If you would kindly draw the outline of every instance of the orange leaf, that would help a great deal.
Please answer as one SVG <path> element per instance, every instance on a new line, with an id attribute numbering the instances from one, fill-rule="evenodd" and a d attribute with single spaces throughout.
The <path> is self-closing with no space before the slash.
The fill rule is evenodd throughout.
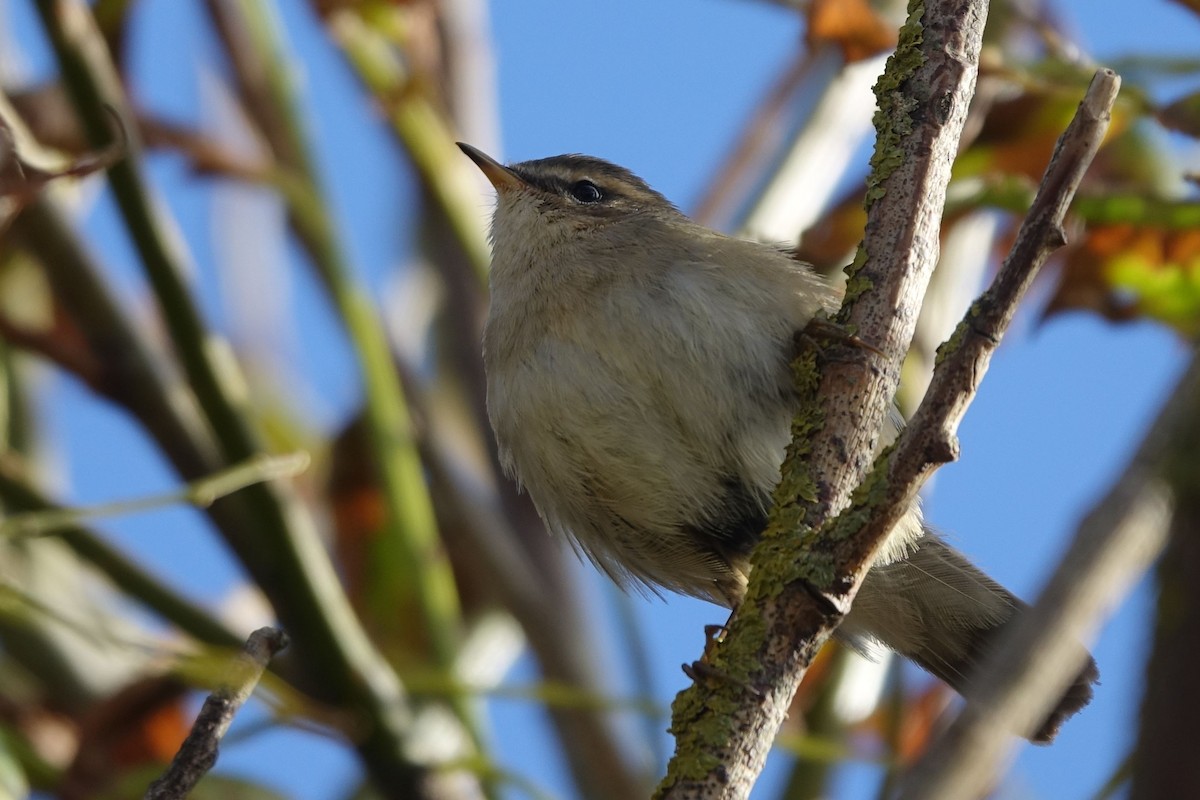
<path id="1" fill-rule="evenodd" d="M 1059 277 L 1059 283 L 1043 316 L 1071 309 L 1090 310 L 1114 321 L 1151 317 L 1167 323 L 1188 334 L 1200 330 L 1200 231 L 1189 228 L 1177 229 L 1120 223 L 1092 226 L 1081 241 L 1070 249 Z"/>
<path id="2" fill-rule="evenodd" d="M 148 764 L 163 764 L 170 761 L 189 731 L 191 715 L 185 709 L 187 686 L 172 676 L 153 676 L 135 681 L 90 709 L 81 722 L 81 741 L 75 758 L 57 791 L 64 797 L 90 797 L 97 788 L 109 785 L 124 771 Z"/>
<path id="3" fill-rule="evenodd" d="M 863 195 L 866 187 L 860 187 L 841 200 L 805 231 L 794 253 L 795 257 L 814 266 L 819 272 L 830 273 L 845 265 L 863 235 L 866 221 L 866 213 L 863 208 Z"/>
<path id="4" fill-rule="evenodd" d="M 897 755 L 902 764 L 911 764 L 924 752 L 938 728 L 939 722 L 953 696 L 951 689 L 939 682 L 931 682 L 928 687 L 906 703 L 905 712 L 900 732 Z"/>
<path id="5" fill-rule="evenodd" d="M 808 11 L 807 42 L 810 47 L 829 42 L 839 46 L 847 63 L 853 63 L 894 48 L 897 40 L 896 30 L 879 17 L 866 0 L 813 0 Z"/>

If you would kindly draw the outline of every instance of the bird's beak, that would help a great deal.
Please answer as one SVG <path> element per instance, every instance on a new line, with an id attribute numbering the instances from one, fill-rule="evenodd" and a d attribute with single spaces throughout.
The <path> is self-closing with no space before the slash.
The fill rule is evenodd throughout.
<path id="1" fill-rule="evenodd" d="M 511 191 L 525 185 L 525 181 L 511 170 L 478 149 L 462 142 L 457 142 L 458 146 L 480 169 L 498 192 Z"/>

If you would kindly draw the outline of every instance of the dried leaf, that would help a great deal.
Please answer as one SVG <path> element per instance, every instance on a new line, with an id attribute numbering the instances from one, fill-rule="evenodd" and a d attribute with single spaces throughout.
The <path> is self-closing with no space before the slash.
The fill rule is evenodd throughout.
<path id="1" fill-rule="evenodd" d="M 1200 15 L 1200 0 L 1173 0 L 1178 4 Z"/>
<path id="2" fill-rule="evenodd" d="M 1200 91 L 1185 96 L 1164 107 L 1159 111 L 1157 116 L 1161 124 L 1168 128 L 1175 130 L 1195 138 L 1200 138 Z"/>
<path id="3" fill-rule="evenodd" d="M 852 63 L 866 59 L 896 47 L 896 29 L 880 17 L 866 0 L 813 0 L 808 11 L 807 42 L 810 47 L 825 43 L 833 43 L 839 46 L 847 63 Z"/>
<path id="4" fill-rule="evenodd" d="M 943 714 L 956 694 L 941 681 L 931 680 L 917 694 L 905 697 L 900 714 L 900 724 L 894 757 L 899 764 L 911 764 L 924 752 L 938 728 Z M 881 738 L 887 738 L 895 728 L 895 704 L 883 702 L 875 712 L 856 726 L 856 730 L 869 731 Z"/>
<path id="5" fill-rule="evenodd" d="M 1111 320 L 1120 321 L 1149 317 L 1171 325 L 1189 336 L 1200 331 L 1200 230 L 1193 228 L 1180 229 L 1119 223 L 1091 227 L 1081 242 L 1071 248 L 1052 299 L 1045 312 L 1046 317 L 1070 309 L 1091 310 Z"/>
<path id="6" fill-rule="evenodd" d="M 844 198 L 831 208 L 803 234 L 794 254 L 798 259 L 811 264 L 820 272 L 827 274 L 843 267 L 862 238 L 866 220 L 866 214 L 863 208 L 863 195 L 866 189 L 860 187 Z"/>
<path id="7" fill-rule="evenodd" d="M 1026 92 L 1012 99 L 996 102 L 984 122 L 975 143 L 956 161 L 955 176 L 996 173 L 1021 175 L 1035 181 L 1040 179 L 1059 135 L 1074 113 L 1077 100 L 1065 96 Z"/>
<path id="8" fill-rule="evenodd" d="M 1054 87 L 1030 89 L 1013 98 L 997 101 L 991 106 L 977 136 L 969 148 L 957 158 L 954 169 L 955 178 L 1001 174 L 1023 176 L 1035 184 L 1039 182 L 1059 136 L 1075 113 L 1083 84 L 1076 90 L 1068 81 Z M 1143 110 L 1132 100 L 1119 100 L 1114 107 L 1104 146 L 1088 174 L 1089 184 L 1106 179 L 1112 172 L 1124 178 L 1124 164 L 1110 159 L 1114 143 L 1122 139 L 1126 149 L 1135 151 L 1139 158 L 1147 153 L 1136 146 L 1138 139 L 1126 136 L 1131 124 Z"/>
<path id="9" fill-rule="evenodd" d="M 142 766 L 167 764 L 188 734 L 191 716 L 186 708 L 187 686 L 174 677 L 158 676 L 138 680 L 95 706 L 81 722 L 81 737 L 78 752 L 58 791 L 63 797 L 89 797 L 99 788 L 112 785 L 125 772 Z"/>
<path id="10" fill-rule="evenodd" d="M 933 682 L 928 687 L 906 703 L 899 739 L 897 758 L 904 764 L 911 764 L 925 751 L 938 728 L 939 722 L 954 695 L 948 687 L 939 682 Z"/>

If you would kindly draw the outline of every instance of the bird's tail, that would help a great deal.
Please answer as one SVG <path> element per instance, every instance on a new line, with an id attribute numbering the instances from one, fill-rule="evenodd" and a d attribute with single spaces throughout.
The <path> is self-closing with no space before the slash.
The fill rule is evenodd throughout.
<path id="1" fill-rule="evenodd" d="M 1002 630 L 1027 606 L 934 534 L 929 533 L 916 542 L 916 548 L 902 560 L 873 567 L 864 581 L 849 613 L 838 632 L 852 641 L 864 637 L 875 640 L 909 658 L 963 694 L 969 678 L 1001 636 Z M 1044 744 L 1052 740 L 1063 722 L 1090 702 L 1098 671 L 1094 661 L 1089 655 L 1088 662 L 1031 739 Z"/>

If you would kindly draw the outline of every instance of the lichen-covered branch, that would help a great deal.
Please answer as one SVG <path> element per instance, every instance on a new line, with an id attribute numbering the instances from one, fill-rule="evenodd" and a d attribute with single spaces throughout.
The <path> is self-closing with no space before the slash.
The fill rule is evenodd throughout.
<path id="1" fill-rule="evenodd" d="M 1014 245 L 992 284 L 967 312 L 951 339 L 939 348 L 934 374 L 927 392 L 888 457 L 885 489 L 876 500 L 863 508 L 866 525 L 847 526 L 848 520 L 838 520 L 837 537 L 853 535 L 873 540 L 886 535 L 905 512 L 928 477 L 938 467 L 958 457 L 957 428 L 987 369 L 992 355 L 1012 319 L 1021 298 L 1050 253 L 1064 244 L 1063 221 L 1068 207 L 1107 130 L 1110 112 L 1121 82 L 1110 69 L 1097 72 L 1073 120 L 1060 139 L 1044 175 L 1040 190 L 1019 230 Z"/>
<path id="2" fill-rule="evenodd" d="M 863 245 L 850 270 L 846 304 L 836 320 L 869 346 L 835 343 L 796 361 L 797 382 L 808 401 L 797 418 L 769 526 L 757 551 L 747 599 L 730 621 L 728 638 L 711 650 L 708 670 L 674 702 L 672 727 L 678 747 L 658 792 L 659 797 L 745 797 L 759 772 L 801 676 L 848 607 L 882 536 L 835 540 L 818 531 L 850 503 L 850 494 L 866 475 L 888 407 L 898 385 L 901 360 L 912 336 L 923 293 L 937 260 L 939 227 L 950 170 L 974 87 L 986 9 L 982 0 L 932 0 L 913 3 L 896 50 L 878 84 L 877 142 L 868 192 L 868 223 Z"/>

